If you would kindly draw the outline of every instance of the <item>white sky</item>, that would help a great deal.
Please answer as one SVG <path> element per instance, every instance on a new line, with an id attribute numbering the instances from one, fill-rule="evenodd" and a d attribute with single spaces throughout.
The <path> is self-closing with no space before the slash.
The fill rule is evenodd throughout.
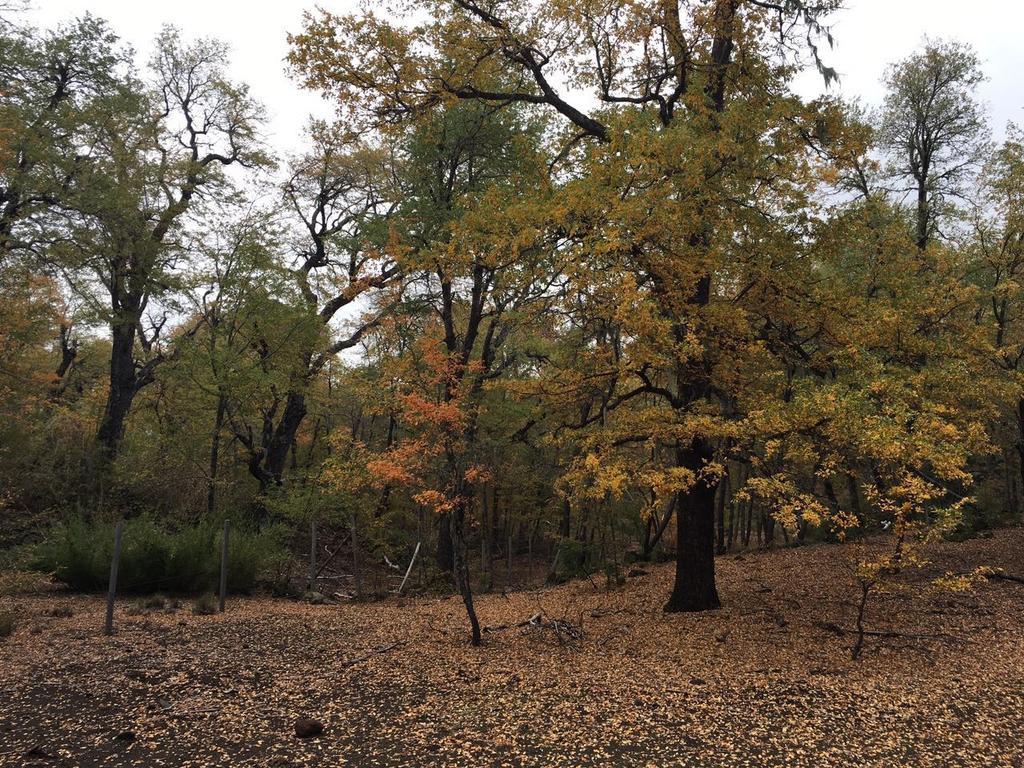
<path id="1" fill-rule="evenodd" d="M 979 94 L 989 107 L 997 137 L 1009 119 L 1024 124 L 1024 46 L 1018 37 L 1024 22 L 1024 1 L 1008 0 L 847 0 L 848 9 L 833 17 L 836 48 L 825 57 L 841 74 L 840 94 L 861 97 L 869 105 L 881 99 L 880 79 L 887 63 L 905 57 L 917 48 L 924 37 L 960 39 L 976 46 L 990 78 Z M 109 20 L 114 30 L 146 56 L 161 24 L 174 23 L 189 37 L 213 35 L 231 44 L 234 75 L 250 85 L 254 95 L 266 105 L 270 119 L 269 134 L 278 150 L 297 151 L 301 146 L 301 131 L 311 110 L 326 115 L 331 111 L 317 95 L 302 91 L 285 75 L 286 33 L 300 30 L 302 11 L 317 4 L 316 0 L 179 0 L 173 3 L 138 0 L 32 0 L 31 21 L 41 27 L 89 12 Z M 341 12 L 374 0 L 319 0 L 319 6 Z M 808 97 L 822 90 L 818 74 L 806 73 L 799 81 L 800 90 Z"/>

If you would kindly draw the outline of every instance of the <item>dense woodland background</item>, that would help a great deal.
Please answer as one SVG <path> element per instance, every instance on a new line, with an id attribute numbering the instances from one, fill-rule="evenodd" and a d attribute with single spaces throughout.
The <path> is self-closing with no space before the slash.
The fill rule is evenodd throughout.
<path id="1" fill-rule="evenodd" d="M 849 578 L 863 596 L 918 561 L 918 543 L 1020 521 L 1024 446 L 1024 292 L 1024 133 L 1012 124 L 998 143 L 974 91 L 986 76 L 977 52 L 955 41 L 931 41 L 887 71 L 885 103 L 802 102 L 789 87 L 795 73 L 809 65 L 830 82 L 828 17 L 838 2 L 735 0 L 552 3 L 424 1 L 405 11 L 380 6 L 348 17 L 313 11 L 290 41 L 295 82 L 338 102 L 337 120 L 311 123 L 301 156 L 284 156 L 262 139 L 259 88 L 227 78 L 227 48 L 216 40 L 185 40 L 169 26 L 139 62 L 106 21 L 87 16 L 50 30 L 24 27 L 14 7 L 0 10 L 0 537 L 10 563 L 31 562 L 79 589 L 104 587 L 113 520 L 127 518 L 125 588 L 205 590 L 216 568 L 216 534 L 225 516 L 239 528 L 233 573 L 241 590 L 260 582 L 303 591 L 311 520 L 319 529 L 322 590 L 366 597 L 389 590 L 421 543 L 416 588 L 459 589 L 479 643 L 472 593 L 596 574 L 613 589 L 636 560 L 676 557 L 676 580 L 666 610 L 697 611 L 718 606 L 713 555 L 739 549 L 886 537 L 836 578 Z"/>

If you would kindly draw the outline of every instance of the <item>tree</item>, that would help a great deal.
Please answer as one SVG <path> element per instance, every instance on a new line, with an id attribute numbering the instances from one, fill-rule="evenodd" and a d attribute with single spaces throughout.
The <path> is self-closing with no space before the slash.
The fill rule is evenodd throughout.
<path id="1" fill-rule="evenodd" d="M 282 484 L 287 459 L 307 410 L 307 395 L 311 385 L 333 357 L 356 346 L 368 331 L 377 325 L 388 310 L 389 292 L 402 278 L 390 221 L 400 193 L 395 182 L 394 156 L 387 146 L 374 146 L 324 124 L 313 124 L 310 133 L 312 151 L 294 161 L 283 194 L 286 207 L 300 225 L 293 246 L 299 260 L 291 275 L 301 298 L 302 324 L 308 329 L 290 341 L 295 356 L 282 392 L 275 391 L 262 410 L 260 438 L 233 418 L 235 435 L 250 453 L 249 469 L 259 482 L 261 492 Z M 336 330 L 332 323 L 348 313 L 347 325 Z"/>
<path id="2" fill-rule="evenodd" d="M 122 92 L 128 56 L 104 22 L 89 15 L 44 35 L 16 25 L 0 25 L 0 79 L 4 84 L 3 99 L 0 103 L 0 264 L 9 260 L 16 253 L 37 252 L 48 238 L 41 215 L 67 200 L 68 189 L 77 174 L 79 152 L 96 111 L 112 94 Z"/>
<path id="3" fill-rule="evenodd" d="M 408 355 L 395 361 L 399 433 L 372 462 L 371 474 L 387 484 L 416 487 L 416 501 L 434 510 L 441 522 L 438 542 L 439 566 L 452 574 L 469 616 L 474 644 L 481 643 L 481 630 L 474 611 L 468 564 L 467 524 L 477 499 L 477 489 L 493 472 L 482 462 L 478 445 L 480 411 L 485 385 L 498 379 L 514 361 L 507 344 L 519 326 L 530 323 L 550 300 L 553 277 L 550 254 L 533 214 L 539 196 L 544 194 L 544 169 L 528 140 L 537 131 L 510 110 L 499 114 L 477 104 L 456 104 L 436 114 L 411 137 L 406 182 L 409 196 L 401 214 L 411 245 L 400 261 L 410 287 L 406 310 L 414 310 L 420 338 Z"/>
<path id="4" fill-rule="evenodd" d="M 150 90 L 132 77 L 104 105 L 105 109 L 90 122 L 86 156 L 81 157 L 66 215 L 67 236 L 59 248 L 65 271 L 77 291 L 91 302 L 92 308 L 109 326 L 112 343 L 108 397 L 96 436 L 105 458 L 115 458 L 135 396 L 154 379 L 155 368 L 165 360 L 161 334 L 169 315 L 153 316 L 154 305 L 176 290 L 175 271 L 184 255 L 178 239 L 185 226 L 185 215 L 200 202 L 231 194 L 223 169 L 229 166 L 255 167 L 266 163 L 256 132 L 262 113 L 245 88 L 225 80 L 226 48 L 220 43 L 205 40 L 186 47 L 175 30 L 167 28 L 157 40 L 157 51 L 151 63 L 155 82 Z"/>
<path id="5" fill-rule="evenodd" d="M 913 214 L 915 236 L 918 248 L 923 251 L 940 231 L 940 219 L 948 205 L 965 194 L 965 183 L 984 157 L 988 132 L 983 109 L 976 95 L 976 89 L 985 80 L 977 55 L 969 45 L 953 42 L 927 42 L 923 51 L 891 66 L 887 71 L 885 81 L 888 91 L 881 116 L 880 137 L 882 147 L 890 156 L 889 173 L 898 186 L 897 192 L 911 195 L 914 201 Z"/>
<path id="6" fill-rule="evenodd" d="M 633 5 L 624 13 L 616 6 L 533 7 L 525 2 L 486 6 L 467 0 L 431 6 L 434 22 L 408 27 L 368 14 L 339 17 L 327 13 L 308 17 L 304 33 L 293 37 L 292 61 L 309 85 L 334 94 L 353 117 L 383 127 L 413 119 L 433 105 L 453 98 L 495 105 L 519 103 L 547 106 L 562 116 L 576 133 L 555 159 L 564 160 L 580 140 L 594 141 L 585 151 L 620 166 L 619 192 L 639 188 L 627 180 L 638 150 L 647 162 L 643 182 L 654 184 L 673 215 L 672 200 L 698 201 L 672 220 L 681 226 L 659 230 L 680 259 L 651 259 L 638 239 L 637 263 L 646 273 L 635 282 L 653 286 L 659 321 L 677 351 L 666 361 L 668 379 L 656 385 L 641 365 L 641 390 L 664 396 L 670 410 L 684 421 L 715 402 L 710 381 L 711 355 L 689 353 L 712 345 L 704 317 L 714 294 L 711 258 L 719 254 L 715 244 L 729 239 L 726 209 L 709 191 L 738 164 L 730 151 L 719 151 L 719 136 L 733 111 L 732 99 L 743 105 L 760 93 L 785 104 L 781 90 L 787 69 L 770 65 L 761 53 L 778 42 L 775 30 L 804 30 L 809 41 L 824 31 L 820 21 L 836 4 L 767 3 L 738 0 L 716 0 L 682 8 L 674 2 Z M 677 580 L 667 610 L 701 610 L 718 606 L 713 564 L 714 434 L 683 427 L 676 440 L 678 511 Z M 566 72 L 613 108 L 606 114 L 584 112 L 557 92 L 551 73 Z M 686 163 L 676 160 L 692 139 L 705 151 Z M 729 145 L 747 159 L 755 131 Z M 663 151 L 648 151 L 648 140 Z M 622 237 L 625 252 L 635 253 Z M 634 210 L 644 209 L 641 195 Z"/>
<path id="7" fill-rule="evenodd" d="M 192 452 L 196 443 L 210 435 L 206 477 L 206 512 L 215 512 L 218 490 L 225 485 L 220 477 L 225 432 L 232 426 L 242 430 L 246 441 L 255 439 L 248 424 L 260 415 L 255 405 L 272 399 L 274 392 L 287 386 L 289 373 L 295 365 L 295 346 L 308 347 L 319 330 L 308 327 L 292 274 L 279 260 L 284 237 L 277 213 L 250 204 L 239 211 L 229 209 L 225 215 L 207 219 L 209 229 L 196 233 L 190 249 L 196 256 L 188 279 L 188 304 L 192 313 L 185 325 L 195 330 L 178 338 L 176 359 L 162 371 L 161 380 L 176 382 L 173 390 L 183 392 L 193 412 L 203 416 L 184 450 Z M 198 408 L 204 399 L 209 404 L 207 409 Z"/>
<path id="8" fill-rule="evenodd" d="M 1024 131 L 1010 124 L 1006 141 L 993 154 L 986 164 L 983 176 L 986 181 L 975 218 L 968 278 L 980 287 L 977 316 L 988 337 L 978 346 L 994 369 L 997 386 L 1002 390 L 996 399 L 1006 404 L 1002 421 L 1010 423 L 1008 447 L 1017 454 L 1018 470 L 1024 488 L 1024 392 L 1020 375 L 1024 361 L 1024 323 L 1021 280 L 1024 275 Z M 1013 509 L 1013 492 L 1008 495 Z"/>

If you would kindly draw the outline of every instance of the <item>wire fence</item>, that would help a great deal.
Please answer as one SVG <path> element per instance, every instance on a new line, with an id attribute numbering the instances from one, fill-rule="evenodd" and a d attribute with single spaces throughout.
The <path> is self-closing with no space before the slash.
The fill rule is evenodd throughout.
<path id="1" fill-rule="evenodd" d="M 121 591 L 134 591 L 144 587 L 150 587 L 193 578 L 210 575 L 208 571 L 195 572 L 184 575 L 180 573 L 147 580 L 136 580 L 126 584 L 118 582 L 124 521 L 118 521 L 115 527 L 114 539 L 108 588 L 104 632 L 108 635 L 113 634 L 114 608 L 119 587 Z M 221 549 L 218 597 L 218 612 L 225 612 L 228 577 L 229 542 L 230 538 L 230 521 L 225 520 L 221 542 Z"/>

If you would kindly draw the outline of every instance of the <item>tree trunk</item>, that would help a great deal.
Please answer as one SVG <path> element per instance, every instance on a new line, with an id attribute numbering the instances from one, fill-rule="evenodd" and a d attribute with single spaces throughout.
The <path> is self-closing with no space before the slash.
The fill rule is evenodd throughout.
<path id="1" fill-rule="evenodd" d="M 134 354 L 134 346 L 136 335 L 136 323 L 132 320 L 111 325 L 111 341 L 110 376 L 107 399 L 102 419 L 97 434 L 97 439 L 107 457 L 112 460 L 116 455 L 124 434 L 126 419 L 137 391 L 137 378 Z"/>
<path id="2" fill-rule="evenodd" d="M 930 205 L 927 187 L 927 164 L 923 175 L 918 182 L 916 218 L 916 242 L 919 250 L 924 251 L 927 247 L 930 237 Z"/>
<path id="3" fill-rule="evenodd" d="M 700 476 L 690 489 L 679 494 L 676 517 L 677 521 L 676 570 L 673 592 L 664 608 L 665 612 L 693 612 L 720 608 L 720 602 L 715 583 L 714 547 L 715 543 L 715 499 L 717 483 Z M 684 467 L 699 475 L 707 463 L 713 459 L 713 448 L 708 440 L 697 436 L 687 445 L 677 445 L 676 456 L 677 466 Z"/>
<path id="4" fill-rule="evenodd" d="M 223 424 L 227 408 L 227 398 L 223 393 L 218 396 L 218 401 L 213 432 L 211 440 L 207 494 L 207 513 L 212 515 L 215 511 L 216 501 L 216 482 L 218 471 L 220 441 Z"/>
<path id="5" fill-rule="evenodd" d="M 451 519 L 450 513 L 441 513 L 438 520 L 438 539 L 436 555 L 436 565 L 442 573 L 453 573 L 455 566 L 455 560 Z"/>
<path id="6" fill-rule="evenodd" d="M 664 514 L 659 517 L 656 512 L 652 513 L 647 522 L 641 554 L 641 559 L 647 561 L 653 557 L 654 550 L 660 542 L 665 531 L 671 521 L 678 500 L 677 496 L 673 496 L 667 505 Z"/>
<path id="7" fill-rule="evenodd" d="M 351 547 L 352 566 L 355 590 L 357 598 L 363 598 L 363 593 L 362 576 L 360 568 L 357 533 L 357 522 L 354 510 L 350 515 Z"/>
<path id="8" fill-rule="evenodd" d="M 725 512 L 728 500 L 730 486 L 728 473 L 726 473 L 720 481 L 717 492 L 716 509 L 716 553 L 721 554 L 725 552 Z"/>
<path id="9" fill-rule="evenodd" d="M 741 521 L 743 529 L 742 545 L 744 549 L 749 548 L 752 530 L 753 510 L 753 499 L 748 499 L 746 503 Z"/>
<path id="10" fill-rule="evenodd" d="M 764 546 L 770 549 L 774 548 L 775 538 L 775 519 L 769 510 L 762 511 L 762 526 L 764 533 Z"/>
<path id="11" fill-rule="evenodd" d="M 1019 435 L 1016 446 L 1019 459 L 1019 469 L 1021 476 L 1022 484 L 1021 486 L 1024 490 L 1024 398 L 1019 398 L 1018 403 L 1017 411 Z"/>
<path id="12" fill-rule="evenodd" d="M 568 499 L 563 499 L 562 514 L 560 520 L 559 535 L 563 538 L 567 538 L 570 536 L 571 524 L 571 505 Z"/>
<path id="13" fill-rule="evenodd" d="M 281 484 L 290 451 L 296 439 L 297 432 L 307 412 L 304 392 L 295 390 L 288 393 L 283 414 L 265 450 L 264 463 L 265 470 L 273 479 L 276 484 Z"/>
<path id="14" fill-rule="evenodd" d="M 464 535 L 465 510 L 468 502 L 464 497 L 450 515 L 451 548 L 454 558 L 454 572 L 455 584 L 461 595 L 471 626 L 471 641 L 474 646 L 480 646 L 482 639 L 480 626 L 475 612 L 469 574 L 467 553 L 468 549 Z"/>

